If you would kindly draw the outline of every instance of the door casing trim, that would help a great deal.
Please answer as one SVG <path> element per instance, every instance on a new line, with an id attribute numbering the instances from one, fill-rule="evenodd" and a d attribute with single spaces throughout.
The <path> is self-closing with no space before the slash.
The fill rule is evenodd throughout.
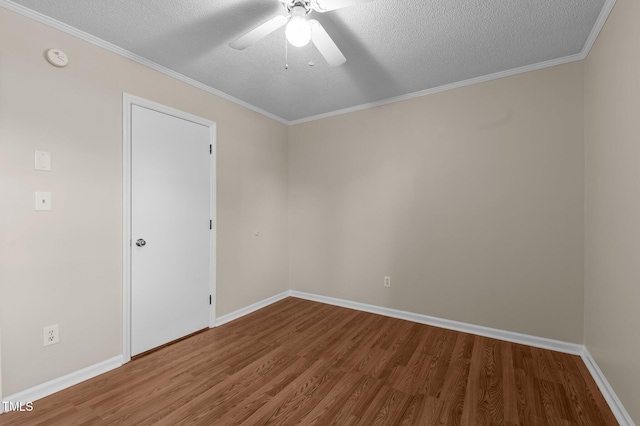
<path id="1" fill-rule="evenodd" d="M 123 363 L 129 362 L 131 358 L 131 223 L 131 118 L 132 105 L 136 105 L 209 127 L 210 143 L 212 150 L 210 157 L 210 214 L 213 226 L 210 232 L 210 259 L 209 286 L 212 299 L 209 311 L 209 328 L 215 327 L 216 309 L 216 236 L 217 232 L 216 209 L 216 122 L 193 115 L 176 109 L 123 92 L 123 169 L 122 240 L 123 266 L 122 289 Z"/>

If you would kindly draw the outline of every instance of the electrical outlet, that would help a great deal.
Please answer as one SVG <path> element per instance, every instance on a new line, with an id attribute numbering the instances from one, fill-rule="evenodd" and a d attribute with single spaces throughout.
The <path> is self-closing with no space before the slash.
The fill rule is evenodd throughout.
<path id="1" fill-rule="evenodd" d="M 44 342 L 43 346 L 48 346 L 54 344 L 59 343 L 59 326 L 60 325 L 56 324 L 51 326 L 45 327 L 43 328 Z"/>
<path id="2" fill-rule="evenodd" d="M 387 287 L 391 287 L 391 277 L 387 276 L 385 276 L 384 279 L 384 286 Z"/>

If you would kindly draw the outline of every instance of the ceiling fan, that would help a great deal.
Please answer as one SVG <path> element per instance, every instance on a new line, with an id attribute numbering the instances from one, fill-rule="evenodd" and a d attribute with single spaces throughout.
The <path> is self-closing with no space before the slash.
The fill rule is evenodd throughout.
<path id="1" fill-rule="evenodd" d="M 286 24 L 287 26 L 285 31 L 287 39 L 291 44 L 297 47 L 303 47 L 311 41 L 330 65 L 337 66 L 346 62 L 346 58 L 323 27 L 317 20 L 307 18 L 312 11 L 323 13 L 353 5 L 369 2 L 373 0 L 279 0 L 286 10 L 286 15 L 277 15 L 236 39 L 229 44 L 233 49 L 243 50 Z"/>

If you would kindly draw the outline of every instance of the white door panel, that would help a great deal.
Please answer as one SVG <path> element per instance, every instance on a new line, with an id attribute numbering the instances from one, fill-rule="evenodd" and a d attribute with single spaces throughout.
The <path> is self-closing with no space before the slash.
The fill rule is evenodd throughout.
<path id="1" fill-rule="evenodd" d="M 205 126 L 139 106 L 132 105 L 131 141 L 131 355 L 136 355 L 209 326 L 210 216 L 210 159 L 209 155 L 210 129 Z M 142 247 L 135 244 L 140 238 L 146 242 Z"/>

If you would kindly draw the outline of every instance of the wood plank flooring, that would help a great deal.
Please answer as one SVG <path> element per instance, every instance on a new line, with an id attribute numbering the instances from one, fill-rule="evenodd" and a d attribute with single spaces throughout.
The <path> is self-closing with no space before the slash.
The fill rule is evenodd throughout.
<path id="1" fill-rule="evenodd" d="M 308 425 L 616 425 L 615 419 L 583 362 L 579 357 L 294 298 L 288 298 L 223 326 L 196 335 L 131 362 L 120 368 L 35 402 L 33 412 L 12 412 L 0 416 L 1 425 L 180 425 L 184 424 L 227 425 L 299 424 Z"/>

